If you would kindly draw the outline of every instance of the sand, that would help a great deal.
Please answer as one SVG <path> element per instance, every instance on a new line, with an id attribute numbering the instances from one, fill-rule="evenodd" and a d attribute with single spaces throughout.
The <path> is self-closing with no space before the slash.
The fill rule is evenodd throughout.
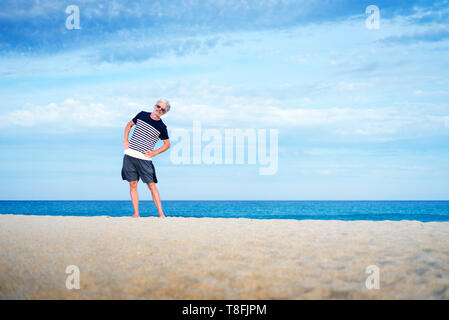
<path id="1" fill-rule="evenodd" d="M 192 218 L 170 217 L 163 219 L 152 217 L 135 219 L 130 217 L 85 217 L 0 215 L 0 299 L 449 299 L 449 222 L 376 221 L 270 220 L 223 218 Z M 75 264 L 80 270 L 80 289 L 66 289 L 66 268 Z M 379 289 L 367 289 L 366 280 L 371 275 L 365 271 L 370 264 L 379 267 Z"/>

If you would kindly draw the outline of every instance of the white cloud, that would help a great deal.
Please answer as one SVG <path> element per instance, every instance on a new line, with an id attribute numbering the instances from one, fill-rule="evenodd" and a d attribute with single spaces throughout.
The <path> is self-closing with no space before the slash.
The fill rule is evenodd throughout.
<path id="1" fill-rule="evenodd" d="M 424 90 L 416 90 L 412 93 L 415 95 L 422 96 L 434 96 L 449 95 L 449 91 L 445 90 L 435 90 L 429 91 L 431 90 L 422 91 Z"/>
<path id="2" fill-rule="evenodd" d="M 68 98 L 60 103 L 52 103 L 42 106 L 29 105 L 25 108 L 4 113 L 0 117 L 0 126 L 4 127 L 9 126 L 38 127 L 47 125 L 59 128 L 66 132 L 81 127 L 113 127 L 119 124 L 118 119 L 125 117 L 125 112 L 117 112 L 117 110 L 110 110 L 102 103 L 88 102 L 82 101 L 72 98 Z"/>
<path id="3" fill-rule="evenodd" d="M 50 125 L 55 129 L 76 131 L 88 127 L 122 127 L 138 112 L 142 110 L 151 111 L 153 103 L 160 96 L 153 96 L 159 92 L 164 92 L 164 96 L 169 98 L 173 109 L 163 118 L 169 127 L 191 128 L 193 120 L 200 120 L 204 127 L 229 128 L 246 128 L 250 127 L 275 128 L 292 131 L 299 130 L 309 130 L 313 134 L 334 134 L 344 138 L 357 136 L 361 139 L 373 137 L 390 140 L 406 132 L 429 132 L 449 127 L 449 116 L 427 115 L 425 106 L 419 110 L 405 112 L 399 108 L 389 107 L 378 108 L 332 107 L 326 108 L 308 107 L 312 99 L 305 97 L 296 99 L 296 105 L 286 108 L 283 98 L 267 98 L 263 96 L 238 96 L 239 90 L 230 87 L 211 84 L 207 81 L 192 83 L 186 81 L 154 82 L 132 90 L 133 84 L 121 88 L 113 87 L 93 87 L 90 92 L 77 93 L 59 101 L 42 105 L 26 104 L 20 109 L 0 114 L 0 127 L 17 126 L 36 127 Z M 358 85 L 344 82 L 336 85 L 353 88 Z"/>
<path id="4" fill-rule="evenodd" d="M 449 128 L 449 115 L 447 116 L 434 116 L 431 115 L 427 116 L 427 119 L 432 122 L 435 122 L 439 124 L 444 124 L 445 127 Z"/>
<path id="5" fill-rule="evenodd" d="M 352 82 L 340 81 L 337 86 L 337 90 L 346 91 L 351 91 L 364 88 L 368 88 L 373 87 L 373 85 L 369 83 L 357 82 Z"/>
<path id="6" fill-rule="evenodd" d="M 309 63 L 309 60 L 306 58 L 302 56 L 290 56 L 285 60 L 288 61 L 300 64 L 305 64 Z"/>
<path id="7" fill-rule="evenodd" d="M 329 175 L 333 172 L 332 171 L 327 169 L 322 169 L 324 170 L 317 170 L 316 172 L 321 175 Z"/>

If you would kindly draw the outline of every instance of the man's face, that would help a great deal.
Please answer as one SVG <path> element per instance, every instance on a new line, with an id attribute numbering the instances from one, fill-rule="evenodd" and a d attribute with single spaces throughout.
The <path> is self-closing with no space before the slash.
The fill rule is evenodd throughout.
<path id="1" fill-rule="evenodd" d="M 163 102 L 158 102 L 154 107 L 154 111 L 159 117 L 163 115 L 167 112 L 167 105 Z"/>

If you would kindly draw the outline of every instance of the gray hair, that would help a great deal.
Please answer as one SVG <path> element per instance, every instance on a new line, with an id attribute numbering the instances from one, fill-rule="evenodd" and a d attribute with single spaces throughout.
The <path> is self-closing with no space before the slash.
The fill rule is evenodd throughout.
<path id="1" fill-rule="evenodd" d="M 171 106 L 168 100 L 164 99 L 159 99 L 156 104 L 160 104 L 158 103 L 160 102 L 164 103 L 167 107 L 167 112 L 170 110 Z"/>

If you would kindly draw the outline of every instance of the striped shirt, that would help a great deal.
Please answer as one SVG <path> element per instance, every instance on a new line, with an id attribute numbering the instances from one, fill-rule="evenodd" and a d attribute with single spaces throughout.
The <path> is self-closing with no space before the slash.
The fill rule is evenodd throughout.
<path id="1" fill-rule="evenodd" d="M 144 151 L 152 150 L 159 139 L 164 140 L 169 139 L 166 125 L 164 124 L 162 120 L 155 120 L 151 118 L 151 112 L 140 111 L 132 120 L 136 125 L 130 143 L 129 148 L 125 150 L 125 154 L 137 158 L 145 160 L 151 160 L 151 158 L 144 155 Z"/>

